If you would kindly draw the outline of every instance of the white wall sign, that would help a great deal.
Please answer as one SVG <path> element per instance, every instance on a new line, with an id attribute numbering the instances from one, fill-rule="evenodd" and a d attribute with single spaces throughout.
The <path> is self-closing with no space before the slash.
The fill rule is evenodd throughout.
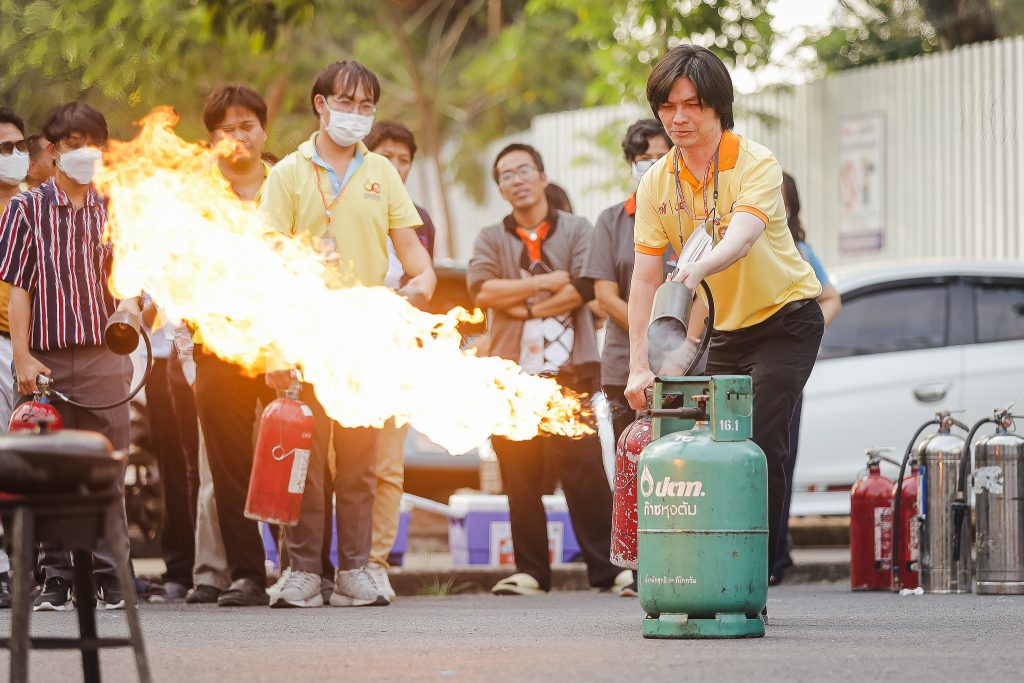
<path id="1" fill-rule="evenodd" d="M 839 129 L 839 172 L 838 183 L 840 214 L 839 237 L 839 249 L 844 252 L 880 251 L 883 247 L 886 227 L 885 202 L 885 116 L 881 113 L 873 113 L 842 120 Z"/>

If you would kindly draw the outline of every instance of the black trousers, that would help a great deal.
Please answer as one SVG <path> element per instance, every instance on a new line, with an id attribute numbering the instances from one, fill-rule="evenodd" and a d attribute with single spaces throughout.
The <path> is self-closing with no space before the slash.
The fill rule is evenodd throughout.
<path id="1" fill-rule="evenodd" d="M 803 394 L 801 394 L 796 403 L 790 425 L 790 435 L 789 452 L 786 459 L 784 468 L 787 482 L 786 491 L 780 523 L 779 538 L 774 560 L 770 565 L 772 574 L 781 580 L 787 568 L 792 565 L 791 553 L 791 542 L 789 532 L 790 506 L 792 497 L 793 481 L 798 448 L 800 426 L 802 411 Z"/>
<path id="2" fill-rule="evenodd" d="M 248 377 L 241 368 L 204 352 L 196 356 L 197 371 L 194 388 L 197 411 L 207 450 L 220 527 L 232 581 L 250 577 L 262 586 L 266 580 L 265 553 L 256 521 L 244 517 L 244 511 L 254 454 L 254 432 L 258 418 L 258 404 L 266 405 L 275 398 L 275 392 L 267 386 L 262 375 Z"/>
<path id="3" fill-rule="evenodd" d="M 588 578 L 591 585 L 597 587 L 610 587 L 621 569 L 611 564 L 609 557 L 611 525 L 612 493 L 603 465 L 600 441 L 596 433 L 580 439 L 548 435 L 542 435 L 528 441 L 512 441 L 497 437 L 492 438 L 509 504 L 511 529 L 517 571 L 534 576 L 543 590 L 551 590 L 551 575 L 546 516 L 541 497 L 543 493 L 545 464 L 551 462 L 562 484 L 572 525 L 588 570 Z M 584 389 L 560 376 L 559 381 L 565 386 L 579 391 Z"/>
<path id="4" fill-rule="evenodd" d="M 146 393 L 150 443 L 159 463 L 163 493 L 163 509 L 161 533 L 161 551 L 167 568 L 163 579 L 187 586 L 192 584 L 192 568 L 195 556 L 195 521 L 198 487 L 198 471 L 197 428 L 194 398 L 181 370 L 176 354 L 172 351 L 171 359 L 155 358 Z"/>
<path id="5" fill-rule="evenodd" d="M 824 328 L 823 313 L 815 300 L 807 300 L 788 304 L 770 318 L 756 325 L 736 331 L 717 331 L 713 333 L 706 375 L 740 374 L 751 375 L 753 387 L 753 440 L 764 452 L 767 460 L 769 545 L 767 565 L 770 569 L 776 555 L 782 512 L 786 494 L 785 462 L 789 454 L 790 424 L 795 406 L 814 365 Z"/>

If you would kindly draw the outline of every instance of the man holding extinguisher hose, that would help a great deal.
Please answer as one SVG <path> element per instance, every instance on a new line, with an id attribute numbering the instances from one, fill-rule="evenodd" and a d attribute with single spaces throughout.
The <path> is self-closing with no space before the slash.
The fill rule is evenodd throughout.
<path id="1" fill-rule="evenodd" d="M 813 366 L 823 332 L 823 314 L 815 300 L 821 289 L 813 271 L 797 250 L 787 224 L 782 192 L 782 168 L 768 149 L 733 132 L 733 86 L 726 66 L 710 50 L 692 45 L 681 45 L 669 51 L 654 68 L 647 82 L 648 102 L 675 146 L 646 173 L 638 189 L 634 240 L 636 253 L 628 311 L 630 330 L 630 373 L 625 394 L 634 410 L 646 407 L 645 391 L 655 380 L 648 361 L 647 331 L 654 295 L 662 280 L 662 254 L 670 243 L 678 253 L 696 229 L 708 232 L 714 246 L 689 264 L 682 258 L 673 278 L 694 291 L 705 280 L 716 302 L 706 375 L 737 374 L 753 377 L 753 439 L 766 455 L 768 475 L 769 567 L 776 550 L 786 485 L 784 464 L 789 448 L 789 426 L 794 407 Z"/>

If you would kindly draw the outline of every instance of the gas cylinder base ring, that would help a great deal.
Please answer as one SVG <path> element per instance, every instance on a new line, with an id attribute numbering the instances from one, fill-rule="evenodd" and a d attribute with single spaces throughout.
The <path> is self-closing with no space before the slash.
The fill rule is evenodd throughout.
<path id="1" fill-rule="evenodd" d="M 761 618 L 748 618 L 744 613 L 718 613 L 714 619 L 691 619 L 685 614 L 663 614 L 656 618 L 648 616 L 643 622 L 643 637 L 650 639 L 753 638 L 765 636 L 764 623 Z"/>

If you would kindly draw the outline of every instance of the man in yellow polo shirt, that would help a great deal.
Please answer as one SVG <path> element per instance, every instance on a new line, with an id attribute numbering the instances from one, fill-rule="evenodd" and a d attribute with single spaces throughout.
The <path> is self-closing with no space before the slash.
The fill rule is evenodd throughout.
<path id="1" fill-rule="evenodd" d="M 812 369 L 823 331 L 823 315 L 815 300 L 821 289 L 811 267 L 801 258 L 788 228 L 781 190 L 782 169 L 769 150 L 733 132 L 733 87 L 727 68 L 710 50 L 692 45 L 681 45 L 669 51 L 654 68 L 647 83 L 648 102 L 674 143 L 674 148 L 645 174 L 638 189 L 635 234 L 636 257 L 628 309 L 630 329 L 630 374 L 625 394 L 634 409 L 645 407 L 644 391 L 655 379 L 648 364 L 646 331 L 655 291 L 662 281 L 662 253 L 670 242 L 677 252 L 695 230 L 707 230 L 715 245 L 694 263 L 681 263 L 674 277 L 693 290 L 705 279 L 713 294 L 716 311 L 706 374 L 750 374 L 753 382 L 753 438 L 768 458 L 769 560 L 774 557 L 786 486 L 783 464 L 788 453 L 789 427 L 795 403 Z"/>
<path id="2" fill-rule="evenodd" d="M 271 226 L 280 231 L 309 238 L 342 285 L 383 286 L 389 262 L 386 244 L 389 235 L 403 269 L 411 279 L 399 292 L 419 301 L 431 298 L 436 282 L 430 258 L 414 230 L 423 223 L 396 169 L 385 157 L 368 151 L 362 140 L 370 131 L 381 87 L 374 73 L 356 61 L 341 61 L 326 67 L 315 80 L 310 98 L 320 129 L 272 169 L 260 204 Z M 314 607 L 324 604 L 321 593 L 322 547 L 325 536 L 325 488 L 330 486 L 327 458 L 332 439 L 337 461 L 334 489 L 338 537 L 338 571 L 329 601 L 332 606 L 388 605 L 389 601 L 367 570 L 376 482 L 374 468 L 378 430 L 365 428 L 344 429 L 328 418 L 310 386 L 305 385 L 301 397 L 314 411 L 313 443 L 299 524 L 284 531 L 290 558 L 288 573 L 269 591 L 272 607 Z M 279 386 L 288 380 L 278 372 L 267 377 Z"/>

